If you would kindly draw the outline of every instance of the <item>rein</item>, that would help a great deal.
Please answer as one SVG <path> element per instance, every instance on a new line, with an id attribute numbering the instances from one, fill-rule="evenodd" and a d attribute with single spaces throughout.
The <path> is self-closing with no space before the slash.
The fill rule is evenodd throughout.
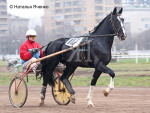
<path id="1" fill-rule="evenodd" d="M 122 26 L 118 28 L 116 28 L 114 23 L 112 17 L 113 16 L 111 12 L 111 17 L 109 21 L 110 21 L 113 29 L 115 33 L 114 34 L 110 34 L 98 35 L 90 35 L 92 36 L 88 35 L 90 36 L 86 35 L 83 35 L 75 37 L 72 38 L 75 38 L 86 37 L 90 38 L 88 37 L 102 37 L 106 36 L 104 37 L 111 36 L 118 36 L 120 29 L 123 28 Z M 40 48 L 39 47 L 39 51 L 48 45 L 49 45 L 49 43 L 45 45 Z M 94 31 L 96 27 L 92 30 L 90 31 L 88 32 L 90 33 Z M 63 36 L 63 38 L 64 38 L 64 37 Z"/>
<path id="2" fill-rule="evenodd" d="M 47 44 L 38 49 L 38 51 L 39 51 L 50 44 L 50 43 Z"/>
<path id="3" fill-rule="evenodd" d="M 116 34 L 106 34 L 102 35 L 98 35 L 86 36 L 87 35 L 79 36 L 80 37 L 97 37 L 110 36 L 116 36 Z"/>

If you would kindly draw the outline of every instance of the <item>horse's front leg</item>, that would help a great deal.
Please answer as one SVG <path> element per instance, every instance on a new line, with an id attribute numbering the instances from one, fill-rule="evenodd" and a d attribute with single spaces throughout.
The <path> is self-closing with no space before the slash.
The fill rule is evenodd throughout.
<path id="1" fill-rule="evenodd" d="M 94 86 L 95 86 L 97 81 L 99 77 L 102 72 L 101 72 L 97 70 L 96 69 L 93 75 L 93 78 L 91 82 L 91 83 L 87 97 L 88 103 L 88 107 L 94 107 L 94 105 L 92 101 L 92 97 Z"/>
<path id="2" fill-rule="evenodd" d="M 56 58 L 54 59 L 46 60 L 40 63 L 42 63 L 43 80 L 42 88 L 41 92 L 41 96 L 40 94 L 41 101 L 40 105 L 43 105 L 44 103 L 45 98 L 46 94 L 46 89 L 48 84 L 52 86 L 54 86 L 53 74 L 54 70 L 58 64 L 59 62 L 60 61 Z"/>
<path id="3" fill-rule="evenodd" d="M 92 97 L 93 91 L 94 86 L 92 86 L 90 85 L 89 91 L 87 96 L 88 106 L 89 107 L 94 107 L 94 105 L 92 101 Z"/>
<path id="4" fill-rule="evenodd" d="M 104 95 L 107 96 L 108 96 L 108 95 L 113 88 L 114 90 L 114 80 L 115 74 L 113 70 L 112 70 L 102 63 L 100 63 L 98 67 L 102 72 L 107 73 L 110 75 L 111 79 L 110 80 L 110 84 L 107 86 L 109 87 L 104 90 Z"/>
<path id="5" fill-rule="evenodd" d="M 108 96 L 108 95 L 113 88 L 114 90 L 114 78 L 111 77 L 110 79 L 110 83 L 106 89 L 104 91 L 104 95 L 107 96 Z"/>

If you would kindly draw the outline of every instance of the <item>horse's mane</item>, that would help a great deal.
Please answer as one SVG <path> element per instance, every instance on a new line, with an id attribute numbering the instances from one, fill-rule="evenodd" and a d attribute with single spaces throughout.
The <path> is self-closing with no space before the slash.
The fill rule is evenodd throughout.
<path id="1" fill-rule="evenodd" d="M 95 30 L 89 34 L 91 34 L 95 33 L 98 29 L 104 22 L 106 19 L 110 14 L 106 16 L 96 27 L 95 26 L 93 30 Z"/>

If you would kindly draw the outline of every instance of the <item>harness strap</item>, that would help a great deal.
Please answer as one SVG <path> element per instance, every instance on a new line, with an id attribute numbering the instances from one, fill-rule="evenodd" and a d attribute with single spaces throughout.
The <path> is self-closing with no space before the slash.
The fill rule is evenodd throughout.
<path id="1" fill-rule="evenodd" d="M 116 36 L 116 34 L 105 34 L 103 35 L 96 35 L 86 36 L 82 35 L 84 36 L 78 36 L 81 37 L 97 37 L 110 36 Z"/>
<path id="2" fill-rule="evenodd" d="M 88 40 L 89 42 L 88 37 L 86 37 L 84 38 L 82 43 L 87 43 L 86 45 L 79 47 L 81 48 L 80 51 L 81 49 L 80 53 L 81 59 L 83 64 L 84 64 L 88 67 L 89 67 L 88 63 L 86 61 L 86 57 L 85 53 L 87 45 L 89 43 Z"/>
<path id="3" fill-rule="evenodd" d="M 82 49 L 82 50 L 80 54 L 83 65 L 84 64 L 88 67 L 89 67 L 88 63 L 86 61 L 86 56 L 84 51 L 84 47 L 86 46 L 81 47 Z"/>

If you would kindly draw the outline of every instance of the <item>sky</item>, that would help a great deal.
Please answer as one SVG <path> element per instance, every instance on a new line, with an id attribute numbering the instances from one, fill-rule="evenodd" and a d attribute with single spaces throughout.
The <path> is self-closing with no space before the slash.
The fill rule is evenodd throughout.
<path id="1" fill-rule="evenodd" d="M 39 8 L 33 9 L 35 8 L 25 9 L 21 8 L 19 9 L 12 7 L 14 8 L 9 8 L 13 5 L 14 7 L 14 5 L 18 5 L 21 6 L 19 5 L 23 6 L 28 5 L 26 6 L 35 5 L 40 6 L 38 5 L 42 6 L 41 5 L 43 6 L 44 4 L 44 0 L 7 0 L 8 8 L 7 6 L 8 10 L 8 13 L 18 16 L 26 18 L 33 18 L 40 17 L 44 14 L 44 10 L 42 9 L 37 9 Z"/>
<path id="2" fill-rule="evenodd" d="M 21 17 L 30 19 L 28 26 L 29 29 L 33 29 L 37 26 L 36 25 L 42 26 L 42 22 L 41 18 L 44 14 L 44 9 L 32 8 L 27 9 L 21 8 L 14 8 L 14 6 L 34 6 L 32 5 L 43 6 L 44 4 L 44 0 L 7 0 L 7 5 L 8 13 L 9 13 L 13 15 Z"/>

